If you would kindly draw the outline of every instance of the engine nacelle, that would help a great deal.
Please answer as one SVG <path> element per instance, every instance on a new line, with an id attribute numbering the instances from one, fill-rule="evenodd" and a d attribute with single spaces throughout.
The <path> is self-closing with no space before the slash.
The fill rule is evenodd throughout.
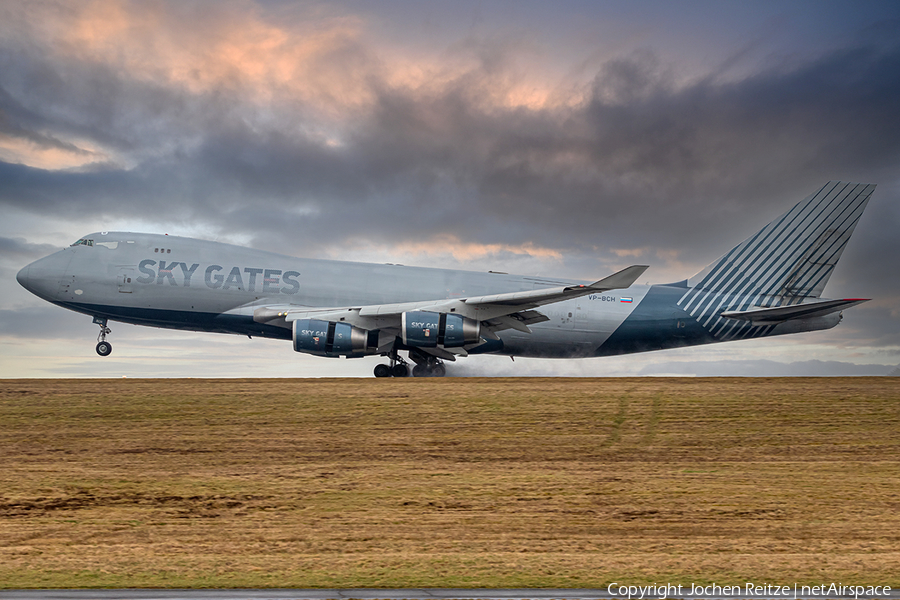
<path id="1" fill-rule="evenodd" d="M 378 343 L 378 331 L 370 331 L 359 328 L 346 323 L 338 323 L 312 319 L 301 319 L 293 322 L 293 345 L 295 351 L 322 356 L 335 357 L 345 355 L 357 355 L 374 353 L 377 349 Z"/>
<path id="2" fill-rule="evenodd" d="M 466 345 L 478 343 L 480 339 L 480 322 L 460 315 L 425 311 L 403 312 L 401 327 L 401 339 L 405 345 L 413 347 L 461 347 Z"/>

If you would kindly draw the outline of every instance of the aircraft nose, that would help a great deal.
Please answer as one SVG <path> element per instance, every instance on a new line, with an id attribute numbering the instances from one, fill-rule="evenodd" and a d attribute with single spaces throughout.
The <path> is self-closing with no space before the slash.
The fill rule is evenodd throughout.
<path id="1" fill-rule="evenodd" d="M 49 255 L 31 263 L 19 271 L 16 276 L 17 282 L 30 292 L 46 300 L 53 301 L 58 293 L 60 281 L 65 278 L 71 256 L 66 250 Z"/>
<path id="2" fill-rule="evenodd" d="M 28 265 L 23 268 L 17 273 L 16 278 L 17 282 L 21 285 L 26 289 L 30 291 L 31 289 L 29 285 L 31 265 Z"/>

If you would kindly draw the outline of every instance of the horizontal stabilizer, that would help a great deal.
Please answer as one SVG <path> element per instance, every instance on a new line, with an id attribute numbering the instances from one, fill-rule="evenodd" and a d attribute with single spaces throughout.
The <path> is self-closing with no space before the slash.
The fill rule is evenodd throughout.
<path id="1" fill-rule="evenodd" d="M 739 320 L 750 321 L 756 325 L 776 324 L 788 320 L 821 317 L 865 302 L 869 299 L 839 299 L 837 300 L 826 300 L 786 306 L 761 308 L 756 308 L 744 311 L 726 311 L 721 313 L 722 317 Z"/>

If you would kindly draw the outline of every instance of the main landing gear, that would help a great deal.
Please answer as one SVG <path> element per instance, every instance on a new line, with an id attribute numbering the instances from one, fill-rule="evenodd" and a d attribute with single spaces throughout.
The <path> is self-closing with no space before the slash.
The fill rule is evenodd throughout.
<path id="1" fill-rule="evenodd" d="M 112 350 L 112 344 L 106 341 L 106 336 L 111 333 L 111 329 L 107 325 L 107 318 L 94 317 L 93 323 L 100 326 L 100 332 L 98 336 L 98 342 L 95 349 L 98 355 L 105 357 L 111 354 Z"/>
<path id="2" fill-rule="evenodd" d="M 439 359 L 435 358 L 427 364 L 416 365 L 413 369 L 413 377 L 442 377 L 446 375 L 446 369 L 441 360 Z"/>
<path id="3" fill-rule="evenodd" d="M 417 349 L 411 349 L 409 352 L 409 358 L 417 364 L 413 369 L 413 376 L 418 377 L 442 377 L 446 375 L 446 369 L 442 360 L 432 355 Z"/>
<path id="4" fill-rule="evenodd" d="M 440 359 L 416 349 L 411 349 L 408 356 L 415 364 L 412 370 L 413 377 L 443 377 L 446 373 L 446 368 Z M 375 367 L 374 374 L 376 378 L 389 377 L 407 377 L 411 374 L 407 361 L 400 357 L 396 349 L 392 349 L 387 356 L 391 359 L 390 365 L 380 364 Z"/>
<path id="5" fill-rule="evenodd" d="M 391 352 L 387 355 L 390 360 L 390 365 L 380 364 L 375 367 L 374 374 L 376 378 L 392 377 L 409 377 L 410 371 L 407 362 L 401 357 L 396 349 L 392 348 Z"/>

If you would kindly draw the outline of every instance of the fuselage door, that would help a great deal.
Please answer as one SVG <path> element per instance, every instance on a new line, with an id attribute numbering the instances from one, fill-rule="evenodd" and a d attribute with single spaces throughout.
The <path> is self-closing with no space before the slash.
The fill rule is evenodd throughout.
<path id="1" fill-rule="evenodd" d="M 133 289 L 132 285 L 134 271 L 134 267 L 120 267 L 118 272 L 117 279 L 118 291 L 121 293 L 132 293 Z"/>

